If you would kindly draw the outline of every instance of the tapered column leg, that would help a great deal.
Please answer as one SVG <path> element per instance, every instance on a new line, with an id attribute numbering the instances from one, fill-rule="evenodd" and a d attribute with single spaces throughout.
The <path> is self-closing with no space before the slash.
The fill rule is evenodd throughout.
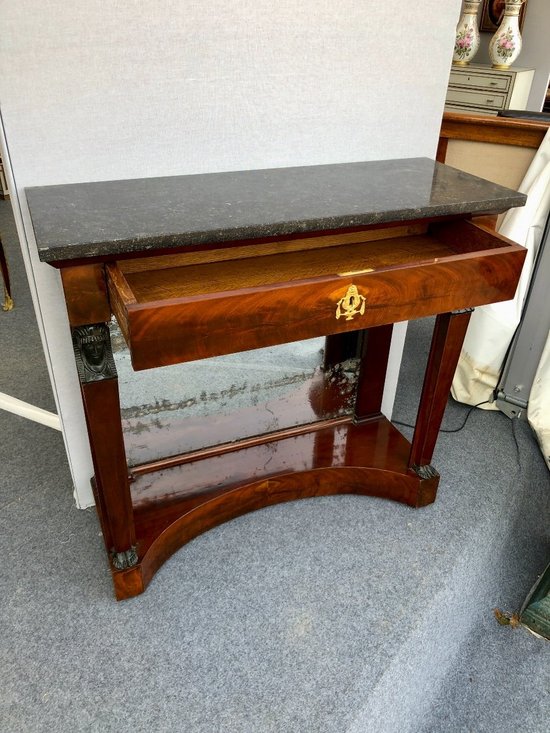
<path id="1" fill-rule="evenodd" d="M 380 415 L 393 329 L 393 323 L 364 330 L 362 334 L 362 340 L 360 354 L 360 368 L 358 377 L 355 410 L 355 418 L 356 422 Z"/>
<path id="2" fill-rule="evenodd" d="M 438 474 L 430 464 L 445 409 L 452 381 L 471 314 L 473 309 L 437 315 L 431 346 L 408 464 L 421 478 L 430 478 Z"/>
<path id="3" fill-rule="evenodd" d="M 351 359 L 356 359 L 360 350 L 361 331 L 330 335 L 326 337 L 321 368 L 321 374 L 314 376 L 308 394 L 310 404 L 316 416 L 321 419 L 338 414 L 344 409 L 348 409 L 349 401 L 354 398 L 350 394 L 354 389 L 354 385 L 345 377 L 344 363 Z"/>
<path id="4" fill-rule="evenodd" d="M 328 336 L 326 339 L 323 366 L 323 372 L 328 373 L 335 367 L 348 359 L 359 358 L 360 362 L 356 390 L 354 410 L 354 421 L 358 422 L 380 415 L 383 394 L 389 354 L 393 330 L 393 324 L 389 324 L 372 328 Z M 322 407 L 326 407 L 332 404 L 328 395 Z M 327 394 L 330 388 L 326 387 Z"/>
<path id="5" fill-rule="evenodd" d="M 333 334 L 325 337 L 325 344 L 323 360 L 323 369 L 327 371 L 349 359 L 357 358 L 360 347 L 359 343 L 362 337 L 362 331 L 352 331 L 343 333 Z"/>
<path id="6" fill-rule="evenodd" d="M 127 466 L 121 425 L 118 380 L 112 353 L 108 326 L 104 323 L 75 327 L 73 331 L 73 342 L 93 460 L 95 475 L 95 491 L 102 522 L 107 548 L 110 552 L 113 566 L 119 570 L 131 567 L 137 563 L 136 540 Z"/>

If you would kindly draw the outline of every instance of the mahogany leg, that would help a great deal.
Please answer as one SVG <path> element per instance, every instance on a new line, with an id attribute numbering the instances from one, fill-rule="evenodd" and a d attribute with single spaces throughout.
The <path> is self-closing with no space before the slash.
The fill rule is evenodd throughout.
<path id="1" fill-rule="evenodd" d="M 360 356 L 360 368 L 358 377 L 355 410 L 355 421 L 359 422 L 381 414 L 381 407 L 393 330 L 393 324 L 367 328 L 363 332 Z"/>
<path id="2" fill-rule="evenodd" d="M 323 362 L 323 370 L 327 371 L 349 359 L 357 357 L 359 349 L 358 341 L 360 340 L 362 331 L 352 331 L 345 333 L 333 334 L 325 337 L 325 344 Z"/>
<path id="3" fill-rule="evenodd" d="M 105 323 L 73 327 L 73 342 L 93 460 L 95 475 L 95 491 L 107 546 L 114 567 L 118 570 L 128 569 L 138 563 L 134 521 L 121 423 L 117 374 L 112 353 L 108 327 Z"/>
<path id="4" fill-rule="evenodd" d="M 349 403 L 353 396 L 355 385 L 347 380 L 342 364 L 348 360 L 357 358 L 359 351 L 359 344 L 361 337 L 361 331 L 357 331 L 326 336 L 320 375 L 314 375 L 308 394 L 310 404 L 316 416 L 321 419 L 338 414 L 344 409 L 349 411 Z"/>
<path id="5" fill-rule="evenodd" d="M 414 433 L 409 458 L 408 465 L 419 477 L 428 479 L 438 474 L 430 464 L 447 402 L 449 392 L 470 317 L 473 309 L 466 309 L 438 315 L 436 319 Z"/>

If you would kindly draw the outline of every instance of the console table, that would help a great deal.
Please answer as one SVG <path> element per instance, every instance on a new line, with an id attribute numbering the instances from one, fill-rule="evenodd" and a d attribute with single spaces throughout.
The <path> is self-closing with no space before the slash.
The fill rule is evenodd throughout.
<path id="1" fill-rule="evenodd" d="M 87 183 L 28 188 L 26 193 L 41 260 L 60 269 L 94 465 L 93 488 L 118 600 L 141 593 L 162 563 L 183 544 L 204 531 L 251 510 L 298 498 L 344 493 L 386 497 L 417 507 L 434 502 L 439 476 L 431 461 L 451 382 L 472 308 L 513 297 L 524 258 L 524 249 L 473 221 L 471 215 L 497 213 L 525 203 L 523 195 L 427 159 L 400 160 Z M 323 418 L 323 403 L 335 398 L 339 381 L 327 378 L 316 393 L 318 421 L 128 468 L 125 455 L 116 372 L 107 325 L 114 314 L 129 346 L 135 371 L 325 335 L 325 370 L 353 354 L 360 358 L 354 409 L 347 415 Z M 410 444 L 380 411 L 393 323 L 431 315 L 437 315 L 414 434 Z M 172 470 L 176 484 L 168 497 L 163 489 L 136 492 L 141 476 Z M 258 448 L 267 444 L 274 461 L 258 461 Z"/>

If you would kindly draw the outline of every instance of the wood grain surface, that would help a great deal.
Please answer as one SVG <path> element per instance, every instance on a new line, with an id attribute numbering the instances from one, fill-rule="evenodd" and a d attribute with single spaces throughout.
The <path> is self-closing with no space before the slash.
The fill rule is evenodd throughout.
<path id="1" fill-rule="evenodd" d="M 446 145 L 445 141 L 451 139 L 465 140 L 503 144 L 538 149 L 548 129 L 549 122 L 504 117 L 476 115 L 454 112 L 445 112 L 443 116 L 437 160 L 443 163 L 445 159 Z"/>
<path id="2" fill-rule="evenodd" d="M 124 274 L 114 264 L 107 267 L 112 307 L 130 347 L 134 369 L 139 370 L 324 335 L 347 332 L 512 298 L 525 254 L 522 248 L 489 230 L 465 221 L 436 225 L 430 233 L 372 242 L 226 262 L 221 269 L 214 263 Z M 336 318 L 337 304 L 353 284 L 365 300 L 365 312 L 352 318 Z"/>
<path id="3" fill-rule="evenodd" d="M 345 493 L 389 498 L 418 508 L 434 501 L 439 477 L 421 479 L 407 468 L 410 444 L 384 417 L 359 425 L 349 424 L 315 431 L 309 435 L 285 439 L 270 447 L 270 454 L 280 454 L 275 462 L 288 468 L 283 472 L 266 472 L 253 450 L 245 449 L 234 456 L 239 465 L 244 466 L 249 479 L 240 486 L 232 483 L 231 466 L 225 460 L 207 459 L 178 473 L 173 480 L 182 482 L 180 497 L 164 503 L 157 498 L 134 508 L 135 523 L 140 563 L 135 569 L 113 572 L 117 598 L 122 599 L 143 591 L 156 571 L 174 551 L 201 533 L 242 514 L 286 501 Z M 193 492 L 189 483 L 189 476 L 194 469 L 205 475 L 210 488 Z"/>

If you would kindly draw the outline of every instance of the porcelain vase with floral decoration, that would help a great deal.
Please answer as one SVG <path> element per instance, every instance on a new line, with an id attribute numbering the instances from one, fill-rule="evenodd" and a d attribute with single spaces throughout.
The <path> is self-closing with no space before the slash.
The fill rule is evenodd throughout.
<path id="1" fill-rule="evenodd" d="M 489 45 L 489 55 L 493 68 L 500 69 L 508 69 L 518 57 L 520 53 L 522 45 L 522 40 L 519 28 L 519 16 L 524 0 L 506 0 L 504 14 L 500 26 L 492 38 Z"/>
<path id="2" fill-rule="evenodd" d="M 480 39 L 477 15 L 481 0 L 466 0 L 464 7 L 464 11 L 457 25 L 453 58 L 453 64 L 461 66 L 465 66 L 470 63 L 479 49 Z"/>

